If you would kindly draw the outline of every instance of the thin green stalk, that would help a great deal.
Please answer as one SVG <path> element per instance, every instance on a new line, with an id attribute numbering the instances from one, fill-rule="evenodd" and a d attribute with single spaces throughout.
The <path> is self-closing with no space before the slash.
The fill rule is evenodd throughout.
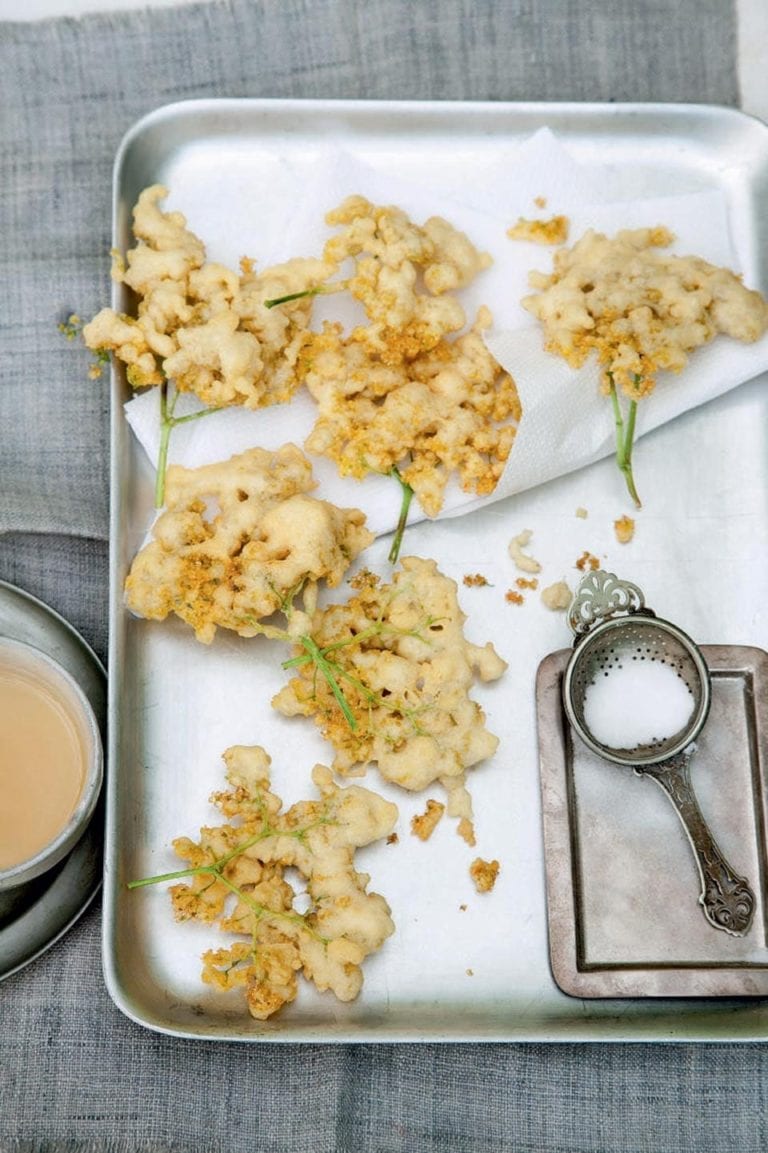
<path id="1" fill-rule="evenodd" d="M 161 508 L 164 502 L 168 452 L 172 425 L 169 415 L 168 382 L 165 378 L 160 386 L 160 439 L 156 469 L 155 487 L 154 496 L 156 508 Z"/>
<path id="2" fill-rule="evenodd" d="M 316 668 L 325 679 L 330 689 L 349 725 L 354 732 L 357 728 L 357 721 L 335 677 L 333 669 L 314 640 L 309 635 L 304 635 L 300 638 L 300 642 L 304 647 L 311 658 Z"/>
<path id="3" fill-rule="evenodd" d="M 307 289 L 291 293 L 264 301 L 264 306 L 269 309 L 286 303 L 305 298 L 320 295 L 333 294 L 344 290 L 347 286 L 347 282 L 343 281 L 335 284 L 327 285 L 323 284 Z"/>
<path id="4" fill-rule="evenodd" d="M 161 508 L 165 500 L 165 483 L 168 464 L 168 455 L 171 433 L 176 426 L 198 420 L 220 410 L 216 407 L 206 408 L 177 418 L 174 413 L 179 394 L 176 389 L 169 397 L 169 381 L 165 378 L 160 386 L 160 438 L 157 462 L 154 497 L 156 508 Z"/>
<path id="5" fill-rule="evenodd" d="M 637 492 L 634 480 L 632 465 L 632 455 L 636 423 L 637 403 L 634 399 L 630 401 L 628 411 L 626 425 L 621 411 L 620 402 L 615 384 L 611 377 L 610 393 L 614 416 L 616 443 L 616 459 L 618 467 L 624 476 L 628 491 L 637 508 L 641 507 L 641 501 Z"/>
<path id="6" fill-rule="evenodd" d="M 183 879 L 192 876 L 208 873 L 216 877 L 216 870 L 214 865 L 210 866 L 201 866 L 189 868 L 130 881 L 126 883 L 126 887 L 130 890 L 165 882 Z"/>
<path id="7" fill-rule="evenodd" d="M 393 465 L 389 475 L 393 476 L 399 484 L 401 489 L 401 506 L 399 518 L 388 557 L 389 562 L 393 564 L 397 563 L 407 523 L 411 503 L 414 493 L 412 488 L 402 477 L 397 467 Z"/>

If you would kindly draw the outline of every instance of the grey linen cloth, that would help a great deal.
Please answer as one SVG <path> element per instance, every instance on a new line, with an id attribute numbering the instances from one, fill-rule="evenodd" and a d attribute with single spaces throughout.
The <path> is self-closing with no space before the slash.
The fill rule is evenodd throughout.
<path id="1" fill-rule="evenodd" d="M 0 576 L 41 597 L 65 615 L 104 657 L 107 643 L 108 417 L 105 385 L 87 379 L 87 355 L 64 341 L 56 326 L 72 310 L 88 318 L 107 300 L 112 161 L 123 133 L 143 114 L 172 100 L 225 96 L 697 102 L 738 105 L 734 5 L 726 0 L 442 0 L 261 0 L 225 0 L 193 7 L 0 26 L 0 252 L 4 303 L 0 307 Z M 126 1153 L 148 1150 L 304 1153 L 433 1150 L 533 1153 L 757 1152 L 768 1147 L 768 1051 L 764 1045 L 466 1044 L 293 1046 L 189 1042 L 149 1032 L 124 1017 L 109 1000 L 101 977 L 98 902 L 50 952 L 0 984 L 0 1151 Z"/>

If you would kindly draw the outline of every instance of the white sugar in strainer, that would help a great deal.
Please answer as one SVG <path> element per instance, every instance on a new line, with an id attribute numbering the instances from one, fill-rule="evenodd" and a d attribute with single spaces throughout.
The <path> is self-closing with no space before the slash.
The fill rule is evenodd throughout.
<path id="1" fill-rule="evenodd" d="M 632 767 L 638 775 L 650 776 L 670 798 L 692 846 L 702 885 L 699 901 L 709 924 L 734 936 L 743 936 L 751 926 L 756 899 L 748 881 L 731 868 L 718 846 L 699 807 L 690 781 L 690 763 L 696 740 L 708 716 L 711 698 L 709 671 L 698 647 L 683 631 L 646 607 L 642 591 L 635 585 L 599 569 L 581 580 L 567 617 L 575 635 L 574 650 L 563 676 L 563 699 L 566 715 L 578 737 L 597 755 L 616 764 Z M 643 707 L 680 694 L 690 703 L 684 712 L 671 713 L 671 729 L 656 729 L 642 718 Z M 596 723 L 595 701 L 606 707 L 618 700 L 623 704 L 619 715 Z M 662 695 L 647 697 L 643 687 L 655 681 Z"/>

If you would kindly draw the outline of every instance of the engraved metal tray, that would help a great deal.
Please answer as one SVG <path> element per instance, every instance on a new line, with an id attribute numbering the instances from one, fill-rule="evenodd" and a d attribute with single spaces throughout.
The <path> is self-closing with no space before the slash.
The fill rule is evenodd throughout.
<path id="1" fill-rule="evenodd" d="M 713 929 L 704 918 L 698 899 L 702 887 L 680 822 L 658 785 L 595 755 L 574 735 L 563 714 L 560 684 L 571 650 L 550 655 L 540 665 L 537 681 L 543 825 L 551 967 L 561 990 L 579 997 L 694 996 L 768 996 L 768 958 L 766 917 L 768 890 L 766 754 L 768 746 L 768 653 L 746 646 L 705 646 L 702 650 L 712 678 L 712 708 L 690 764 L 696 795 L 720 846 L 739 874 L 748 878 L 757 900 L 751 930 L 740 938 Z"/>
<path id="2" fill-rule="evenodd" d="M 310 794 L 309 770 L 330 753 L 308 723 L 278 717 L 268 703 L 285 679 L 268 643 L 219 636 L 211 647 L 199 646 L 181 625 L 137 621 L 124 612 L 121 585 L 151 517 L 153 472 L 126 425 L 121 406 L 130 393 L 120 372 L 113 376 L 110 766 L 105 855 L 104 970 L 111 996 L 125 1013 L 146 1027 L 179 1036 L 241 1041 L 768 1040 L 768 1006 L 761 998 L 711 997 L 700 984 L 682 996 L 588 997 L 564 994 L 550 969 L 535 693 L 536 669 L 570 640 L 562 614 L 549 613 L 532 594 L 518 607 L 504 600 L 517 575 L 506 551 L 511 536 L 530 527 L 544 582 L 579 579 L 573 562 L 588 549 L 609 569 L 639 583 L 653 605 L 700 643 L 768 647 L 768 452 L 768 392 L 758 379 L 642 438 L 635 451 L 645 504 L 632 545 L 617 544 L 612 520 L 628 509 L 611 460 L 463 517 L 409 527 L 404 553 L 432 557 L 458 584 L 470 641 L 492 640 L 510 668 L 501 680 L 473 691 L 500 740 L 499 752 L 471 776 L 478 844 L 470 850 L 445 819 L 426 845 L 410 835 L 409 821 L 426 802 L 383 787 L 374 772 L 366 782 L 400 805 L 399 844 L 371 846 L 358 862 L 391 905 L 397 932 L 367 964 L 361 997 L 345 1006 L 305 984 L 296 1003 L 264 1024 L 249 1019 L 238 993 L 221 993 L 200 982 L 200 953 L 227 940 L 205 926 L 174 923 L 163 887 L 128 892 L 125 882 L 179 867 L 169 842 L 216 819 L 206 798 L 222 784 L 220 753 L 234 743 L 262 743 L 273 756 L 273 786 L 287 804 Z M 768 129 L 734 110 L 700 107 L 235 101 L 192 102 L 160 109 L 135 126 L 120 149 L 115 171 L 114 245 L 130 244 L 130 211 L 141 188 L 158 181 L 170 186 L 215 260 L 258 254 L 260 229 L 268 228 L 284 162 L 299 171 L 331 143 L 374 166 L 417 180 L 466 179 L 544 125 L 550 127 L 577 160 L 606 167 L 624 197 L 719 189 L 726 196 L 732 240 L 748 284 L 768 290 Z M 475 855 L 498 859 L 502 868 L 492 894 L 476 894 L 467 867 Z M 389 541 L 383 538 L 364 559 L 385 573 Z M 486 587 L 463 587 L 468 571 L 486 576 Z M 752 793 L 734 811 L 758 812 Z M 634 806 L 645 783 L 630 781 Z M 673 959 L 702 959 L 678 947 Z M 590 510 L 587 521 L 574 516 L 578 505 Z"/>

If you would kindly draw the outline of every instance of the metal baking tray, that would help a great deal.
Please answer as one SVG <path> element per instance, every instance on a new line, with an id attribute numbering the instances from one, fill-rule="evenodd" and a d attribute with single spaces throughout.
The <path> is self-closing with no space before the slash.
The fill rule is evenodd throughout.
<path id="1" fill-rule="evenodd" d="M 504 602 L 515 575 L 506 547 L 513 534 L 531 527 L 544 580 L 577 579 L 573 561 L 588 549 L 612 570 L 640 584 L 653 604 L 701 644 L 768 646 L 765 592 L 768 574 L 768 394 L 762 381 L 753 381 L 644 437 L 637 447 L 645 504 L 632 545 L 617 544 L 612 519 L 627 509 L 610 460 L 463 517 L 409 528 L 405 553 L 432 557 L 459 585 L 469 639 L 481 644 L 490 637 L 511 666 L 500 682 L 474 690 L 501 745 L 495 757 L 471 775 L 479 844 L 471 851 L 444 820 L 426 845 L 409 834 L 409 818 L 424 808 L 424 797 L 394 796 L 373 773 L 367 783 L 400 804 L 399 843 L 366 849 L 359 863 L 391 906 L 398 931 L 367 964 L 363 992 L 345 1006 L 306 985 L 295 1004 L 265 1024 L 250 1020 L 238 994 L 217 993 L 199 981 L 200 953 L 220 942 L 206 926 L 174 923 L 163 887 L 128 892 L 125 882 L 176 867 L 169 841 L 215 819 L 206 798 L 222 784 L 220 754 L 232 743 L 262 743 L 274 757 L 274 787 L 287 804 L 307 794 L 310 767 L 330 753 L 308 724 L 277 717 L 267 702 L 285 678 L 267 643 L 219 636 L 209 649 L 197 644 L 181 626 L 137 621 L 123 611 L 122 580 L 151 518 L 152 470 L 125 424 L 122 407 L 130 392 L 120 372 L 113 374 L 110 771 L 105 856 L 104 968 L 109 991 L 122 1011 L 148 1028 L 188 1037 L 249 1041 L 766 1040 L 768 1007 L 762 998 L 684 996 L 588 999 L 561 991 L 550 968 L 534 681 L 540 661 L 569 642 L 562 615 L 547 612 L 532 595 L 519 607 Z M 424 182 L 470 180 L 498 155 L 548 125 L 578 161 L 604 166 L 627 197 L 720 188 L 726 197 L 732 240 L 748 284 L 768 289 L 768 129 L 735 110 L 699 106 L 235 101 L 190 102 L 159 109 L 130 130 L 116 159 L 113 244 L 123 250 L 130 242 L 130 211 L 142 187 L 160 181 L 194 203 L 191 225 L 218 251 L 258 254 L 259 227 L 268 227 L 284 161 L 298 170 L 330 143 L 375 166 Z M 502 867 L 494 892 L 478 896 L 470 883 L 467 866 L 474 855 L 498 859 Z M 384 570 L 388 541 L 377 541 L 365 561 Z M 461 585 L 468 568 L 488 577 L 483 589 Z M 577 505 L 589 509 L 587 521 L 573 515 Z M 128 306 L 117 289 L 115 306 Z"/>

